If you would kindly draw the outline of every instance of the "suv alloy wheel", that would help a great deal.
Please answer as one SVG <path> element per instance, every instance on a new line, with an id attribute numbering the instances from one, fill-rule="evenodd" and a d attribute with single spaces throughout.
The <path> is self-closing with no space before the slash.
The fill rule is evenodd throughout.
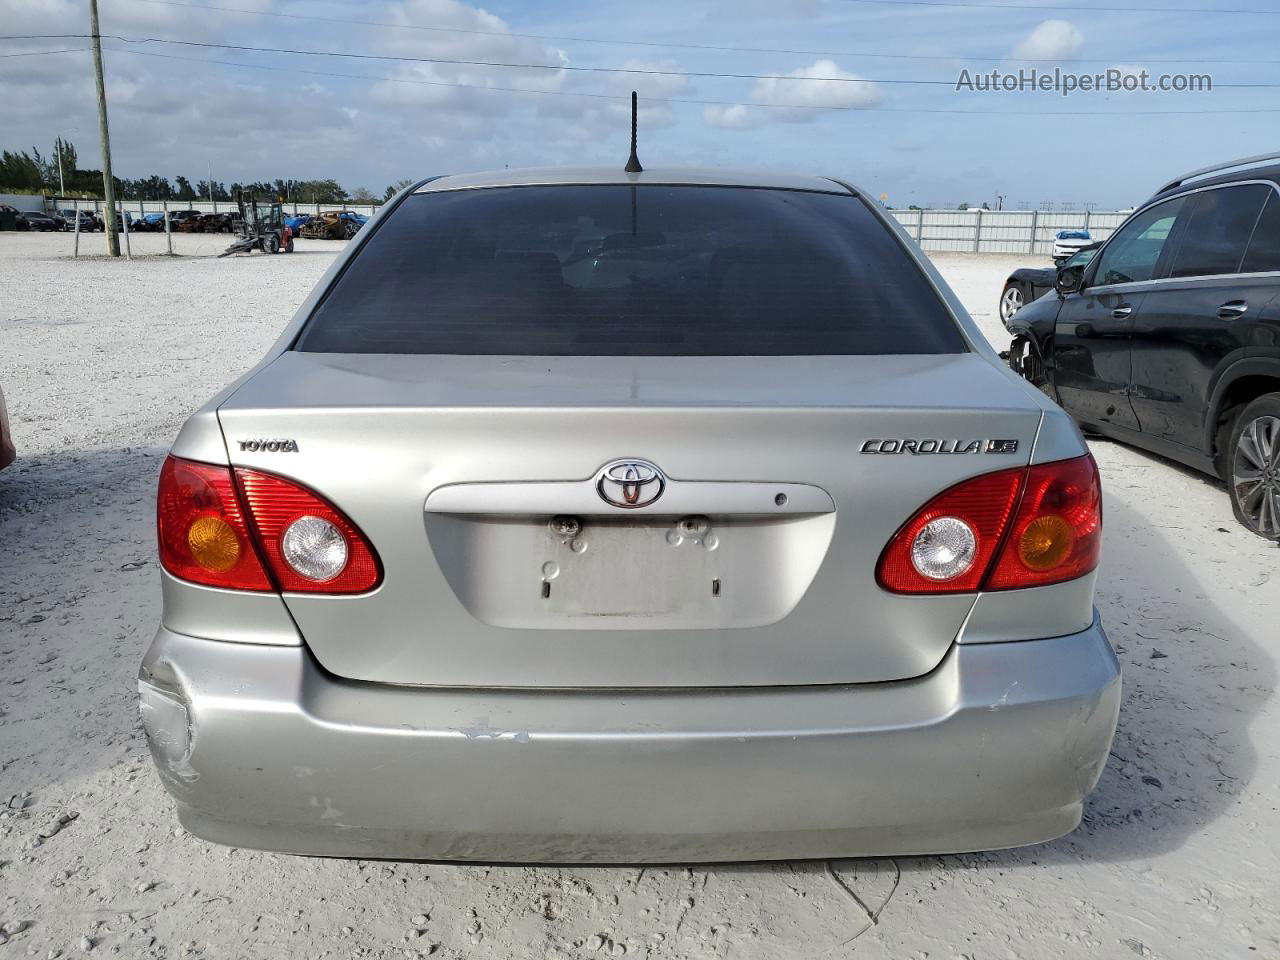
<path id="1" fill-rule="evenodd" d="M 1238 520 L 1250 530 L 1268 539 L 1280 541 L 1280 392 L 1259 397 L 1246 406 L 1237 419 L 1232 431 L 1229 449 L 1230 465 L 1229 488 L 1234 512 Z"/>

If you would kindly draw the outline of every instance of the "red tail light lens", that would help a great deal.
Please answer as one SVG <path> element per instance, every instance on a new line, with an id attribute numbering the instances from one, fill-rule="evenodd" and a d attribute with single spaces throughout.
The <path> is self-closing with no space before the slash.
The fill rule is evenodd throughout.
<path id="1" fill-rule="evenodd" d="M 978 476 L 942 492 L 912 517 L 889 542 L 878 561 L 877 580 L 884 589 L 902 594 L 933 594 L 1016 589 L 1053 584 L 1080 577 L 1097 567 L 1101 541 L 1101 497 L 1098 473 L 1091 455 Z"/>
<path id="2" fill-rule="evenodd" d="M 274 588 L 258 556 L 241 509 L 230 468 L 168 457 L 161 471 L 157 501 L 157 522 L 160 560 L 165 570 L 181 579 L 205 585 L 239 590 L 270 591 Z"/>
<path id="3" fill-rule="evenodd" d="M 1047 585 L 1077 578 L 1097 568 L 1101 548 L 1102 508 L 1099 475 L 1093 458 L 1087 455 L 1076 459 L 1033 466 L 1028 469 L 1025 490 L 1005 546 L 985 585 L 987 590 L 1003 590 Z"/>
<path id="4" fill-rule="evenodd" d="M 877 570 L 877 580 L 883 588 L 895 593 L 934 594 L 976 591 L 1000 544 L 1004 531 L 1015 508 L 1026 470 L 1019 468 L 978 476 L 948 489 L 929 502 L 898 531 L 882 553 Z M 930 576 L 931 568 L 921 560 L 919 546 L 941 522 L 951 519 L 958 520 L 971 531 L 973 543 L 968 564 L 946 580 Z"/>
<path id="5" fill-rule="evenodd" d="M 281 589 L 290 592 L 336 594 L 359 593 L 373 589 L 381 580 L 380 565 L 368 540 L 349 519 L 316 493 L 279 476 L 238 468 L 236 472 L 262 551 Z"/>
<path id="6" fill-rule="evenodd" d="M 367 592 L 381 581 L 381 567 L 371 545 L 357 527 L 343 514 L 313 491 L 275 475 L 202 463 L 169 457 L 162 468 L 157 501 L 159 552 L 163 568 L 178 579 L 226 589 L 341 594 Z"/>

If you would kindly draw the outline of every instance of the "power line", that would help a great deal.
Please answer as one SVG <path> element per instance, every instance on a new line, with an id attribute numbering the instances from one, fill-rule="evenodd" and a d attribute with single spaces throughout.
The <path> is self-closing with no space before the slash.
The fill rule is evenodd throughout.
<path id="1" fill-rule="evenodd" d="M 791 82 L 807 82 L 870 83 L 890 85 L 915 85 L 955 87 L 955 81 L 912 78 L 815 77 L 769 74 L 666 70 L 662 69 L 526 63 L 435 57 L 417 57 L 275 47 L 266 47 L 149 37 L 131 38 L 118 35 L 102 35 L 106 38 L 132 44 L 157 43 L 207 49 L 216 49 L 246 52 L 378 61 L 490 67 L 494 68 L 617 74 L 632 76 L 653 76 L 707 79 L 781 80 Z M 1215 83 L 1213 87 L 1230 88 L 1277 88 L 1280 83 Z M 67 39 L 80 38 L 86 35 L 65 34 L 21 37 L 0 37 L 0 40 L 23 39 Z"/>
<path id="2" fill-rule="evenodd" d="M 986 10 L 998 12 L 1006 10 L 1027 10 L 1042 13 L 1085 13 L 1108 12 L 1141 13 L 1213 14 L 1278 15 L 1280 10 L 1274 9 L 1269 10 L 1232 8 L 1147 7 L 1118 6 L 1066 6 L 1058 4 L 1047 5 L 965 2 L 961 0 L 842 0 L 849 3 L 896 6 L 943 7 Z"/>
<path id="3" fill-rule="evenodd" d="M 1265 114 L 1280 113 L 1280 108 L 1239 108 L 1202 110 L 1107 111 L 981 110 L 935 108 L 834 106 L 684 98 L 646 98 L 647 103 L 678 104 L 796 110 L 944 114 L 968 116 L 994 116 L 1017 115 L 1053 117 L 1066 116 L 1145 116 L 1219 114 Z M 485 85 L 462 82 L 438 81 L 324 71 L 205 58 L 189 57 L 122 49 L 112 51 L 129 55 L 306 75 L 402 84 L 473 89 L 482 91 L 623 101 L 629 99 L 629 94 L 610 94 Z"/>
<path id="4" fill-rule="evenodd" d="M 0 54 L 0 59 L 58 54 L 70 52 L 88 52 L 92 48 L 86 47 L 79 47 L 75 48 L 66 48 L 51 50 L 32 51 L 6 54 Z"/>
<path id="5" fill-rule="evenodd" d="M 955 62 L 964 61 L 1035 63 L 1044 61 L 1031 58 L 964 55 L 951 56 L 943 55 L 858 52 L 756 47 L 561 35 L 434 26 L 295 14 L 170 0 L 138 0 L 146 3 L 192 9 L 270 17 L 282 19 L 390 29 L 561 42 L 740 53 Z M 1275 59 L 1213 58 L 1170 58 L 1154 59 L 1143 57 L 1143 63 L 1228 63 L 1275 64 L 1280 62 Z M 1072 63 L 1112 63 L 1114 58 L 1072 58 Z"/>
<path id="6" fill-rule="evenodd" d="M 156 43 L 210 49 L 361 60 L 539 70 L 710 79 L 782 80 L 796 82 L 824 81 L 846 83 L 874 83 L 954 86 L 954 82 L 946 80 L 900 79 L 879 79 L 855 77 L 805 77 L 705 71 L 684 71 L 659 69 L 509 62 L 437 57 L 417 57 L 275 47 L 266 47 L 149 37 L 134 38 L 106 34 L 102 37 L 132 44 Z M 0 40 L 33 39 L 67 39 L 80 38 L 87 35 L 63 34 L 52 35 L 0 36 Z"/>

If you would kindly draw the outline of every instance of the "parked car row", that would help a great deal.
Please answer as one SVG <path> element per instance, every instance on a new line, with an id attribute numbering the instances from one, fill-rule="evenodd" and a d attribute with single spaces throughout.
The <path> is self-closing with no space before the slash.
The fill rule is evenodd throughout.
<path id="1" fill-rule="evenodd" d="M 66 222 L 60 215 L 41 212 L 23 211 L 7 204 L 0 204 L 0 229 L 6 230 L 29 231 L 53 231 L 66 229 Z"/>
<path id="2" fill-rule="evenodd" d="M 351 239 L 368 221 L 370 217 L 351 211 L 327 211 L 317 215 L 306 214 L 289 217 L 285 221 L 294 235 L 317 239 Z M 0 227 L 22 231 L 67 231 L 75 229 L 76 211 L 71 208 L 50 212 L 19 211 L 9 205 L 0 205 Z M 235 211 L 210 213 L 192 209 L 168 211 L 170 230 L 187 233 L 234 233 L 238 215 Z M 165 212 L 153 211 L 137 217 L 127 212 L 122 214 L 130 232 L 163 232 L 165 228 Z M 79 211 L 80 232 L 105 231 L 107 226 L 101 213 L 83 209 Z M 6 228 L 6 222 L 12 222 L 13 226 Z"/>
<path id="3" fill-rule="evenodd" d="M 77 214 L 74 208 L 65 209 L 46 214 L 24 213 L 27 218 L 40 216 L 52 221 L 57 225 L 50 229 L 74 231 Z M 81 209 L 78 214 L 80 232 L 106 231 L 107 227 L 104 213 Z M 127 212 L 121 212 L 117 217 L 116 230 L 120 231 L 122 219 L 130 231 L 136 230 L 136 222 L 132 215 Z"/>
<path id="4" fill-rule="evenodd" d="M 1000 314 L 1013 338 L 1007 356 L 1012 367 L 1058 402 L 1087 430 L 1158 453 L 1225 480 L 1237 520 L 1254 533 L 1280 541 L 1280 154 L 1276 155 L 1199 170 L 1166 184 L 1102 243 L 1080 250 L 1056 271 L 1053 293 L 1006 314 L 1003 294 Z"/>
<path id="5" fill-rule="evenodd" d="M 232 233 L 238 215 L 230 212 L 219 212 L 217 213 L 200 213 L 194 216 L 185 217 L 174 229 L 186 233 Z"/>
<path id="6" fill-rule="evenodd" d="M 295 235 L 311 239 L 352 239 L 370 218 L 352 211 L 327 211 L 317 215 L 298 215 L 286 218 L 285 223 Z"/>

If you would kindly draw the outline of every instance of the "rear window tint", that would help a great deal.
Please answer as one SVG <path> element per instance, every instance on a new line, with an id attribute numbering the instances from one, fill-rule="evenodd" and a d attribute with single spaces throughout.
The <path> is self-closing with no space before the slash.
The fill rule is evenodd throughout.
<path id="1" fill-rule="evenodd" d="M 855 196 L 729 187 L 586 185 L 511 187 L 411 195 L 389 215 L 345 270 L 306 324 L 294 348 L 309 352 L 574 356 L 689 356 L 824 355 L 954 353 L 967 349 L 954 322 L 922 272 L 883 224 Z"/>
<path id="2" fill-rule="evenodd" d="M 1207 190 L 1195 195 L 1193 211 L 1175 256 L 1170 277 L 1185 277 L 1230 274 L 1238 271 L 1252 232 L 1271 188 L 1260 183 Z"/>
<path id="3" fill-rule="evenodd" d="M 1280 196 L 1271 188 L 1262 214 L 1254 229 L 1242 267 L 1242 273 L 1280 271 Z"/>

